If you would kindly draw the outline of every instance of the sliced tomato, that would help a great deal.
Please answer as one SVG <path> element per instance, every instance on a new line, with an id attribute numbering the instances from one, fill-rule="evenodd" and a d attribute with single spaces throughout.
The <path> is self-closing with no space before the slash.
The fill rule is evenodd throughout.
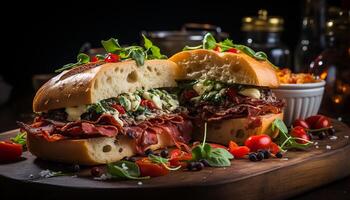
<path id="1" fill-rule="evenodd" d="M 100 60 L 95 56 L 92 56 L 90 62 L 96 62 Z"/>
<path id="2" fill-rule="evenodd" d="M 241 158 L 248 154 L 249 154 L 250 150 L 248 147 L 244 146 L 240 146 L 238 147 L 234 147 L 236 148 L 229 149 L 229 151 L 234 157 L 235 158 Z"/>
<path id="3" fill-rule="evenodd" d="M 139 166 L 140 170 L 141 176 L 147 176 L 154 177 L 163 176 L 169 173 L 169 170 L 165 168 L 162 164 L 159 164 L 151 162 L 148 158 L 143 158 L 141 159 L 136 161 L 136 164 Z"/>
<path id="4" fill-rule="evenodd" d="M 216 47 L 212 50 L 219 52 L 223 52 L 222 51 L 221 47 L 217 45 L 218 46 L 214 46 Z"/>
<path id="5" fill-rule="evenodd" d="M 183 162 L 187 161 L 192 160 L 192 154 L 181 150 L 179 149 L 175 149 L 171 151 L 170 156 L 170 157 L 169 161 L 171 166 L 184 166 L 187 164 Z"/>
<path id="6" fill-rule="evenodd" d="M 23 148 L 22 150 L 22 145 L 18 144 L 8 141 L 0 141 L 0 162 L 9 162 L 19 160 L 22 154 Z"/>
<path id="7" fill-rule="evenodd" d="M 119 113 L 120 114 L 125 114 L 126 112 L 123 106 L 122 106 L 118 104 L 115 104 L 111 106 L 116 109 Z"/>
<path id="8" fill-rule="evenodd" d="M 146 107 L 152 109 L 156 109 L 157 108 L 154 102 L 149 100 L 143 99 L 142 98 L 140 105 L 144 107 Z"/>
<path id="9" fill-rule="evenodd" d="M 238 50 L 234 48 L 231 48 L 229 49 L 225 52 L 235 53 L 239 53 L 239 50 Z"/>
<path id="10" fill-rule="evenodd" d="M 239 146 L 236 142 L 232 141 L 230 141 L 228 146 L 229 150 L 232 149 L 239 147 Z"/>

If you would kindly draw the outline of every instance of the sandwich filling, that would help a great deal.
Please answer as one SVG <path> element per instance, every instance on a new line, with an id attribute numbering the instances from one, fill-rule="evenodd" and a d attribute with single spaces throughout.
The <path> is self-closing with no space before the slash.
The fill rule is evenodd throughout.
<path id="1" fill-rule="evenodd" d="M 70 107 L 60 109 L 52 110 L 38 114 L 33 124 L 29 125 L 19 122 L 20 127 L 28 133 L 44 138 L 49 141 L 55 141 L 65 139 L 75 139 L 97 137 L 101 136 L 114 137 L 120 134 L 126 135 L 135 140 L 137 150 L 141 153 L 149 146 L 158 143 L 157 134 L 165 133 L 171 137 L 175 145 L 180 145 L 189 141 L 189 134 L 192 130 L 192 124 L 187 116 L 187 109 L 179 105 L 179 102 L 176 94 L 171 93 L 164 89 L 151 89 L 146 91 L 141 89 L 131 93 L 125 93 L 113 98 L 103 100 L 93 104 Z"/>
<path id="2" fill-rule="evenodd" d="M 203 121 L 217 121 L 225 119 L 244 118 L 248 118 L 253 123 L 246 125 L 250 128 L 255 128 L 260 126 L 261 124 L 260 116 L 268 114 L 277 114 L 283 112 L 284 101 L 276 98 L 269 88 L 235 84 L 228 84 L 217 81 L 209 80 L 198 80 L 194 81 L 184 81 L 179 83 L 179 87 L 181 88 L 180 95 L 180 101 L 182 104 L 186 104 L 189 111 L 189 115 L 194 118 L 197 125 L 203 124 Z"/>

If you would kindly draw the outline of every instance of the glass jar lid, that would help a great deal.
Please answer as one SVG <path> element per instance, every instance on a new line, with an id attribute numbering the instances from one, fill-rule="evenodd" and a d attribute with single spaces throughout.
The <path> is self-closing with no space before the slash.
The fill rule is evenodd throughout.
<path id="1" fill-rule="evenodd" d="M 250 32 L 251 31 L 258 31 L 277 32 L 282 31 L 284 22 L 283 18 L 282 18 L 278 16 L 268 16 L 268 12 L 265 10 L 259 10 L 258 12 L 258 16 L 248 16 L 243 18 L 242 21 L 242 25 L 241 30 L 244 31 Z"/>

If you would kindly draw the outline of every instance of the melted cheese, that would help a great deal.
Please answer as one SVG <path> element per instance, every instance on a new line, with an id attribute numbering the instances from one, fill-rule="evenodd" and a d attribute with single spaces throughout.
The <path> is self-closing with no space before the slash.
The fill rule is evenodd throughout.
<path id="1" fill-rule="evenodd" d="M 76 121 L 81 119 L 80 117 L 83 113 L 87 112 L 87 106 L 83 105 L 80 106 L 70 107 L 65 108 L 65 110 L 68 116 L 67 115 L 67 120 L 70 121 Z"/>
<path id="2" fill-rule="evenodd" d="M 261 96 L 260 91 L 258 89 L 252 88 L 246 88 L 248 89 L 244 89 L 240 91 L 239 90 L 239 94 L 250 97 L 259 99 Z"/>

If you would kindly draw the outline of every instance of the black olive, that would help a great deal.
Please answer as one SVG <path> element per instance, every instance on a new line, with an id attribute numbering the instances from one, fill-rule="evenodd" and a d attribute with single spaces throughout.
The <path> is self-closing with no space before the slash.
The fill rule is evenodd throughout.
<path id="1" fill-rule="evenodd" d="M 262 152 L 258 152 L 256 155 L 258 161 L 260 161 L 264 159 L 264 153 Z"/>
<path id="2" fill-rule="evenodd" d="M 327 134 L 323 131 L 319 133 L 318 136 L 320 140 L 322 140 L 327 137 Z"/>
<path id="3" fill-rule="evenodd" d="M 147 149 L 145 152 L 145 155 L 148 156 L 152 154 L 154 154 L 154 153 L 151 149 Z"/>
<path id="4" fill-rule="evenodd" d="M 161 157 L 166 158 L 168 157 L 169 153 L 167 149 L 165 149 L 161 151 L 160 154 Z"/>
<path id="5" fill-rule="evenodd" d="M 204 168 L 204 164 L 201 162 L 196 162 L 195 165 L 196 171 L 199 171 L 203 169 Z"/>
<path id="6" fill-rule="evenodd" d="M 100 177 L 102 175 L 102 171 L 100 167 L 93 167 L 90 172 L 92 173 L 90 174 L 94 177 Z"/>
<path id="7" fill-rule="evenodd" d="M 187 169 L 191 171 L 195 168 L 195 162 L 189 162 L 187 165 Z"/>
<path id="8" fill-rule="evenodd" d="M 191 171 L 199 171 L 203 169 L 204 168 L 204 164 L 201 162 L 189 162 L 187 166 L 187 169 Z"/>
<path id="9" fill-rule="evenodd" d="M 334 135 L 336 132 L 336 131 L 334 127 L 331 127 L 328 131 L 329 136 L 330 135 Z"/>
<path id="10" fill-rule="evenodd" d="M 258 159 L 256 153 L 250 153 L 248 157 L 250 161 L 251 161 L 255 162 L 259 160 Z"/>
<path id="11" fill-rule="evenodd" d="M 280 152 L 278 152 L 275 154 L 276 158 L 282 158 L 283 156 L 284 155 Z"/>
<path id="12" fill-rule="evenodd" d="M 258 152 L 263 154 L 263 158 L 266 159 L 270 158 L 270 152 L 267 150 L 262 150 L 258 151 Z"/>
<path id="13" fill-rule="evenodd" d="M 209 162 L 205 159 L 202 159 L 198 161 L 202 163 L 204 163 L 202 164 L 206 167 L 209 167 L 210 166 Z"/>

